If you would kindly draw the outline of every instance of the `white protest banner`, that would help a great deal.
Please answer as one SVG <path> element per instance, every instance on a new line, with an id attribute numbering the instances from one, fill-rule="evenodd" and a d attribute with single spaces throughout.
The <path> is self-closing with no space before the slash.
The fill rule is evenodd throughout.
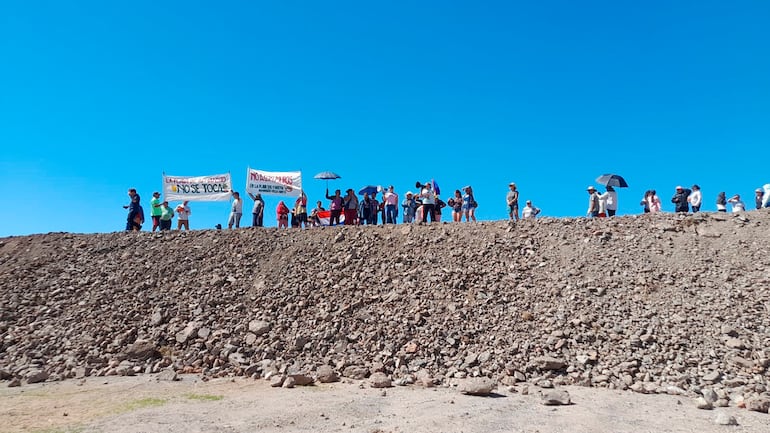
<path id="1" fill-rule="evenodd" d="M 301 178 L 301 171 L 287 172 L 269 172 L 247 168 L 247 183 L 246 192 L 253 194 L 286 196 L 291 197 L 298 197 L 302 189 Z"/>
<path id="2" fill-rule="evenodd" d="M 205 176 L 171 176 L 163 173 L 163 191 L 164 199 L 168 201 L 228 201 L 231 197 L 232 185 L 230 173 L 225 174 Z"/>

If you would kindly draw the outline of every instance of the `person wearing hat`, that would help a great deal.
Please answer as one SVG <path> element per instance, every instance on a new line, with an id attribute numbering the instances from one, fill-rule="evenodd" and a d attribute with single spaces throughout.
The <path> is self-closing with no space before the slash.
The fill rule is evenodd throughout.
<path id="1" fill-rule="evenodd" d="M 151 216 L 153 224 L 151 231 L 155 232 L 156 228 L 160 229 L 160 218 L 162 214 L 162 209 L 161 207 L 162 203 L 160 199 L 160 193 L 156 191 L 157 192 L 153 192 L 152 198 L 150 202 L 151 212 Z"/>
<path id="2" fill-rule="evenodd" d="M 407 191 L 404 199 L 401 204 L 403 211 L 403 223 L 410 223 L 414 222 L 417 205 L 414 195 L 411 191 Z"/>
<path id="3" fill-rule="evenodd" d="M 732 212 L 741 212 L 745 211 L 745 205 L 741 198 L 739 194 L 735 194 L 734 196 L 727 200 L 732 206 Z"/>
<path id="4" fill-rule="evenodd" d="M 689 207 L 688 198 L 691 193 L 690 189 L 683 188 L 682 186 L 677 186 L 676 191 L 674 195 L 670 201 L 675 204 L 675 212 L 681 213 L 685 213 L 689 212 Z"/>
<path id="5" fill-rule="evenodd" d="M 762 207 L 762 203 L 763 191 L 760 187 L 755 190 L 755 208 L 757 209 L 761 209 Z"/>
<path id="6" fill-rule="evenodd" d="M 586 190 L 589 195 L 589 203 L 587 211 L 586 216 L 590 218 L 598 217 L 600 212 L 600 197 L 597 191 L 593 186 L 589 186 Z"/>
<path id="7" fill-rule="evenodd" d="M 536 218 L 536 216 L 540 213 L 540 209 L 536 207 L 533 206 L 531 200 L 527 200 L 525 206 L 522 210 L 522 219 Z"/>
<path id="8" fill-rule="evenodd" d="M 513 221 L 518 221 L 519 218 L 518 213 L 518 203 L 519 193 L 515 183 L 511 182 L 509 185 L 509 191 L 506 198 L 508 209 L 509 219 Z"/>

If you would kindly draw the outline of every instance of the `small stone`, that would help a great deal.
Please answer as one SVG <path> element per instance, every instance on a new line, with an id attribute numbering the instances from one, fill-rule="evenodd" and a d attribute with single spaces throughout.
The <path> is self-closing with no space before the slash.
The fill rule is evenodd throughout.
<path id="1" fill-rule="evenodd" d="M 571 401 L 569 393 L 565 390 L 548 390 L 543 392 L 541 396 L 541 403 L 548 406 L 559 405 L 570 405 Z"/>
<path id="2" fill-rule="evenodd" d="M 548 356 L 543 356 L 533 359 L 534 363 L 541 369 L 546 370 L 560 370 L 566 367 L 566 362 L 562 359 L 560 359 Z"/>
<path id="3" fill-rule="evenodd" d="M 487 378 L 469 378 L 471 379 L 466 379 L 461 382 L 458 388 L 462 394 L 477 396 L 488 396 L 497 385 L 491 380 Z"/>
<path id="4" fill-rule="evenodd" d="M 293 388 L 296 386 L 296 382 L 294 378 L 290 376 L 289 376 L 283 381 L 282 388 Z"/>
<path id="5" fill-rule="evenodd" d="M 705 399 L 704 397 L 699 397 L 695 400 L 695 404 L 698 409 L 706 410 L 710 410 L 713 409 L 713 404 Z"/>
<path id="6" fill-rule="evenodd" d="M 43 382 L 48 379 L 49 375 L 46 371 L 42 370 L 34 370 L 27 373 L 24 377 L 27 384 L 32 384 L 36 383 Z"/>
<path id="7" fill-rule="evenodd" d="M 291 373 L 286 375 L 294 380 L 296 386 L 305 386 L 312 385 L 315 380 L 310 376 L 306 374 L 302 373 Z"/>
<path id="8" fill-rule="evenodd" d="M 271 387 L 280 387 L 282 386 L 284 381 L 284 377 L 283 376 L 279 374 L 274 374 L 276 375 L 273 375 L 269 378 Z"/>
<path id="9" fill-rule="evenodd" d="M 319 383 L 328 383 L 335 382 L 339 381 L 339 377 L 334 371 L 332 367 L 328 365 L 321 365 L 316 371 L 316 377 Z"/>
<path id="10" fill-rule="evenodd" d="M 352 365 L 345 368 L 342 373 L 343 376 L 349 378 L 357 380 L 361 380 L 366 378 L 369 372 L 368 369 L 361 366 Z"/>
<path id="11" fill-rule="evenodd" d="M 714 419 L 714 423 L 718 425 L 734 426 L 739 425 L 735 417 L 729 415 L 723 412 L 718 412 Z"/>
<path id="12" fill-rule="evenodd" d="M 372 374 L 369 378 L 370 386 L 373 388 L 385 388 L 392 387 L 392 381 L 390 377 L 386 374 L 382 372 L 377 372 Z"/>
<path id="13" fill-rule="evenodd" d="M 18 379 L 20 378 L 13 378 L 8 384 L 7 386 L 10 387 L 17 387 L 21 386 L 21 381 Z"/>
<path id="14" fill-rule="evenodd" d="M 746 400 L 746 407 L 748 410 L 760 412 L 767 413 L 770 408 L 770 397 L 762 396 L 756 396 L 758 397 L 753 397 Z"/>
<path id="15" fill-rule="evenodd" d="M 713 403 L 715 402 L 720 398 L 714 390 L 709 388 L 710 389 L 705 389 L 702 391 L 702 395 L 706 402 Z"/>
<path id="16" fill-rule="evenodd" d="M 712 382 L 716 382 L 720 379 L 721 375 L 722 374 L 718 371 L 712 371 L 708 373 L 707 373 L 703 376 L 703 380 L 705 381 Z"/>
<path id="17" fill-rule="evenodd" d="M 261 320 L 253 320 L 249 322 L 248 327 L 249 331 L 253 333 L 257 336 L 260 336 L 270 331 L 271 326 L 269 322 Z"/>
<path id="18" fill-rule="evenodd" d="M 180 380 L 177 374 L 173 369 L 169 368 L 162 370 L 161 372 L 157 374 L 156 379 L 158 381 L 176 381 Z"/>
<path id="19" fill-rule="evenodd" d="M 739 349 L 745 349 L 746 347 L 745 343 L 739 339 L 735 338 L 730 338 L 725 341 L 725 345 L 730 348 Z"/>

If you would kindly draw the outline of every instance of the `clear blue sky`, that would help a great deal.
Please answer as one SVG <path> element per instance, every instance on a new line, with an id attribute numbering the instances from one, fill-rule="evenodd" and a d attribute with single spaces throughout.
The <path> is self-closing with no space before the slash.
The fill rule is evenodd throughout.
<path id="1" fill-rule="evenodd" d="M 768 155 L 770 131 L 770 1 L 528 1 L 470 2 L 448 1 L 329 2 L 279 1 L 141 1 L 129 2 L 4 0 L 0 5 L 0 181 L 5 195 L 0 204 L 0 236 L 52 232 L 106 232 L 124 229 L 128 187 L 138 188 L 146 208 L 153 190 L 161 190 L 161 174 L 202 175 L 232 172 L 235 189 L 244 190 L 246 167 L 276 171 L 301 170 L 311 203 L 323 196 L 325 182 L 311 178 L 318 171 L 332 170 L 343 176 L 329 186 L 342 188 L 394 184 L 401 195 L 418 180 L 436 179 L 444 194 L 469 183 L 474 186 L 479 205 L 477 216 L 483 220 L 506 219 L 505 197 L 508 182 L 517 181 L 523 200 L 532 199 L 546 216 L 584 216 L 587 200 L 585 188 L 604 172 L 623 174 L 632 187 L 619 191 L 620 214 L 639 213 L 639 198 L 646 189 L 657 189 L 667 211 L 675 185 L 701 184 L 705 210 L 713 210 L 717 192 L 740 193 L 750 202 L 753 189 L 769 182 Z M 229 203 L 193 203 L 192 227 L 206 229 L 227 221 Z M 266 225 L 275 225 L 274 208 L 279 198 L 269 197 Z M 246 199 L 244 221 L 248 225 L 251 200 Z"/>

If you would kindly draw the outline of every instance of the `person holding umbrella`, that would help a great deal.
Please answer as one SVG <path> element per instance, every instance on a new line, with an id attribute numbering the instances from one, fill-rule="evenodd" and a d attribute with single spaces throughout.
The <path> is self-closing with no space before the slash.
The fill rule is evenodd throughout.
<path id="1" fill-rule="evenodd" d="M 617 208 L 617 194 L 613 187 L 607 184 L 606 188 L 606 192 L 600 195 L 600 199 L 602 202 L 603 206 L 599 206 L 604 208 L 606 216 L 610 217 L 615 216 Z"/>

